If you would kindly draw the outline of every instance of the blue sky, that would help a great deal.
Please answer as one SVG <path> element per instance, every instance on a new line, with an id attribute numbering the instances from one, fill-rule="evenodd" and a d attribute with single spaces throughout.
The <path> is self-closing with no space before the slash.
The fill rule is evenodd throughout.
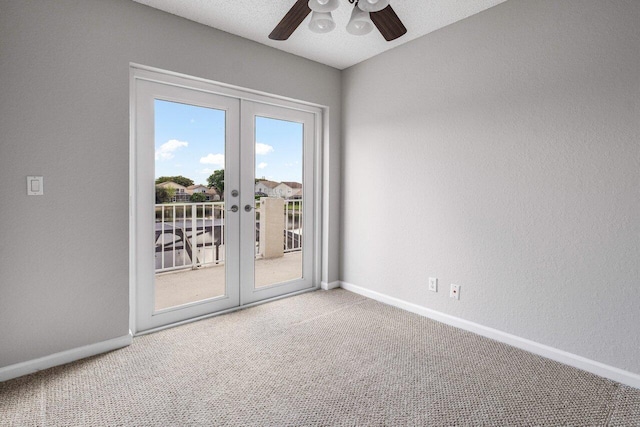
<path id="1" fill-rule="evenodd" d="M 181 175 L 188 177 L 198 184 L 206 184 L 207 177 L 216 170 L 224 168 L 224 111 L 160 100 L 155 100 L 155 177 Z M 302 182 L 302 124 L 256 117 L 256 160 L 255 177 L 276 181 L 291 181 Z"/>

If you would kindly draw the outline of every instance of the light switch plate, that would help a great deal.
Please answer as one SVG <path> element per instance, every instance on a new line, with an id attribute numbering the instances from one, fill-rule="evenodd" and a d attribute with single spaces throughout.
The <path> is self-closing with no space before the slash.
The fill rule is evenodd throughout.
<path id="1" fill-rule="evenodd" d="M 429 285 L 429 290 L 433 292 L 437 292 L 437 278 L 431 277 L 429 277 L 429 282 L 428 287 Z"/>
<path id="2" fill-rule="evenodd" d="M 27 195 L 43 195 L 43 176 L 27 176 Z"/>

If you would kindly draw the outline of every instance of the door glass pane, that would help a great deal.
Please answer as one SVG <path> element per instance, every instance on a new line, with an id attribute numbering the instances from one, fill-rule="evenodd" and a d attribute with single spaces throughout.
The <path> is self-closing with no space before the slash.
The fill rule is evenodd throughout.
<path id="1" fill-rule="evenodd" d="M 303 228 L 302 224 L 303 190 L 303 124 L 258 116 L 255 120 L 255 162 L 256 236 L 255 269 L 255 287 L 258 288 L 302 278 Z"/>
<path id="2" fill-rule="evenodd" d="M 155 310 L 159 310 L 226 295 L 225 246 L 225 213 L 223 200 L 225 153 L 225 111 L 156 99 L 154 103 L 155 155 L 155 284 Z"/>

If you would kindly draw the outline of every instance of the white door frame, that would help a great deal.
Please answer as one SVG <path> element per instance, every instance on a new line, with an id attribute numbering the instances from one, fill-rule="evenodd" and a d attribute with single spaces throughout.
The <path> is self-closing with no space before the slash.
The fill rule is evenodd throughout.
<path id="1" fill-rule="evenodd" d="M 139 234 L 138 226 L 141 214 L 137 211 L 142 194 L 139 190 L 137 158 L 138 147 L 136 113 L 136 93 L 139 82 L 144 81 L 156 82 L 183 88 L 187 88 L 218 95 L 256 102 L 310 113 L 315 116 L 315 141 L 313 149 L 314 160 L 313 173 L 313 181 L 314 191 L 312 197 L 314 202 L 312 231 L 314 238 L 313 247 L 311 251 L 313 260 L 312 287 L 301 292 L 320 288 L 321 279 L 323 228 L 322 210 L 323 178 L 323 131 L 327 125 L 325 112 L 327 108 L 313 104 L 298 101 L 207 80 L 136 64 L 130 64 L 130 163 L 129 214 L 130 304 L 130 329 L 135 334 L 146 333 L 183 323 L 193 321 L 283 297 L 279 296 L 221 311 L 196 317 L 169 325 L 151 329 L 142 330 L 138 325 L 136 309 L 137 305 L 137 293 L 141 280 L 149 280 L 140 276 L 141 270 L 138 266 L 139 250 L 142 243 Z"/>

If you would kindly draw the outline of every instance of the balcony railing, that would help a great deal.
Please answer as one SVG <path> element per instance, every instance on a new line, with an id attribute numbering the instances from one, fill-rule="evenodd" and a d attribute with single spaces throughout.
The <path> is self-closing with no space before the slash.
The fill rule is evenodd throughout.
<path id="1" fill-rule="evenodd" d="M 183 203 L 155 204 L 155 272 L 157 273 L 224 263 L 225 217 L 225 202 L 202 202 L 198 203 Z M 285 253 L 302 250 L 302 200 L 284 200 L 284 219 L 283 242 Z M 259 257 L 259 233 L 260 227 L 259 202 L 256 202 L 256 257 Z"/>
<path id="2" fill-rule="evenodd" d="M 187 203 L 155 204 L 155 271 L 160 272 L 188 268 L 192 268 L 224 262 L 224 250 L 219 250 L 224 244 L 225 235 L 224 231 L 225 213 L 223 202 L 205 202 L 201 203 Z"/>
<path id="3" fill-rule="evenodd" d="M 285 200 L 284 206 L 285 222 L 285 241 L 284 252 L 286 253 L 302 250 L 302 199 L 297 199 L 295 200 Z"/>

